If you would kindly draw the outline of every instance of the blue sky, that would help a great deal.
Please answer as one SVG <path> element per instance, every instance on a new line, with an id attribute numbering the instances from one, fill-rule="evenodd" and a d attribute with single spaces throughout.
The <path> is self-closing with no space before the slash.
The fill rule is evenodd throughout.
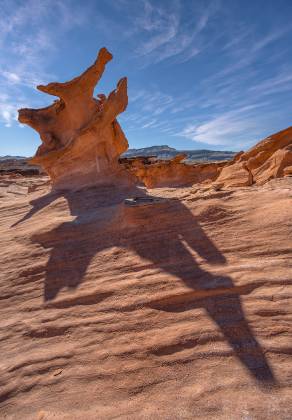
<path id="1" fill-rule="evenodd" d="M 119 117 L 131 147 L 144 147 L 157 144 L 166 144 L 181 149 L 198 149 L 237 150 L 246 149 L 262 138 L 291 125 L 292 109 L 292 0 L 128 0 L 28 0 L 24 1 L 0 0 L 0 154 L 33 155 L 39 143 L 38 135 L 32 129 L 20 125 L 17 121 L 17 109 L 21 107 L 43 107 L 51 103 L 53 98 L 35 90 L 35 86 L 53 81 L 65 81 L 79 74 L 95 60 L 99 48 L 106 46 L 115 56 L 109 64 L 96 93 L 112 91 L 120 77 L 128 76 L 129 88 L 129 105 L 126 112 Z"/>

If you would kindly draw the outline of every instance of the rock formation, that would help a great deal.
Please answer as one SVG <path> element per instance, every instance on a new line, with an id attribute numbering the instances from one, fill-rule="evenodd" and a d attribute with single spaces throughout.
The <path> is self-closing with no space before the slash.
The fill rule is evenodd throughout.
<path id="1" fill-rule="evenodd" d="M 50 175 L 54 189 L 78 189 L 86 186 L 112 184 L 122 186 L 132 185 L 137 176 L 148 188 L 171 186 L 169 187 L 189 186 L 196 183 L 215 183 L 227 187 L 248 186 L 254 184 L 263 184 L 271 179 L 289 175 L 292 171 L 288 169 L 292 164 L 292 127 L 273 135 L 262 141 L 245 153 L 241 152 L 235 156 L 231 162 L 215 162 L 203 164 L 188 165 L 183 162 L 185 155 L 179 155 L 170 160 L 153 160 L 145 158 L 123 159 L 119 162 L 120 155 L 128 149 L 128 142 L 116 118 L 127 106 L 127 81 L 125 77 L 118 82 L 116 90 L 112 91 L 107 98 L 103 93 L 93 97 L 95 87 L 103 73 L 107 63 L 113 57 L 106 49 L 102 47 L 94 64 L 78 77 L 64 83 L 51 83 L 46 86 L 37 86 L 39 90 L 59 98 L 50 106 L 40 109 L 19 109 L 19 121 L 29 125 L 39 133 L 42 143 L 35 156 L 29 162 L 40 166 Z"/>
<path id="2" fill-rule="evenodd" d="M 223 168 L 216 182 L 228 187 L 248 186 L 254 184 L 261 185 L 274 178 L 279 178 L 289 174 L 288 168 L 292 166 L 292 126 L 264 139 L 258 143 L 248 151 L 244 153 L 242 152 L 236 155 L 229 165 Z"/>
<path id="3" fill-rule="evenodd" d="M 169 160 L 159 160 L 149 157 L 126 158 L 120 159 L 121 163 L 137 178 L 148 188 L 167 187 L 175 187 L 190 186 L 194 184 L 205 183 L 210 183 L 218 177 L 222 168 L 228 163 L 228 161 L 191 164 L 187 164 L 181 161 L 185 158 L 185 155 L 181 154 Z"/>
<path id="4" fill-rule="evenodd" d="M 120 161 L 125 167 L 129 171 L 144 184 L 147 188 L 168 187 L 185 187 L 200 183 L 219 185 L 223 187 L 240 187 L 249 186 L 255 184 L 261 185 L 274 178 L 280 178 L 284 176 L 291 176 L 292 172 L 292 126 L 263 140 L 246 152 L 240 152 L 230 161 L 186 164 L 183 160 L 187 157 L 183 154 L 178 155 L 172 159 L 167 160 L 157 159 L 153 156 L 145 157 L 122 158 Z"/>
<path id="5" fill-rule="evenodd" d="M 118 114 L 125 110 L 128 102 L 127 91 L 127 79 L 123 78 L 118 82 L 116 90 L 112 91 L 107 98 L 103 93 L 93 97 L 95 87 L 102 75 L 106 65 L 113 57 L 106 49 L 102 47 L 94 64 L 78 77 L 64 83 L 50 83 L 45 86 L 36 87 L 41 91 L 59 98 L 50 106 L 40 109 L 19 109 L 19 121 L 30 126 L 39 133 L 42 143 L 35 156 L 30 162 L 41 166 L 50 175 L 54 189 L 76 189 L 86 186 L 100 184 L 116 184 L 129 185 L 131 181 L 129 174 L 119 165 L 118 158 L 128 147 L 128 142 L 116 118 Z"/>
<path id="6" fill-rule="evenodd" d="M 292 126 L 265 139 L 258 143 L 247 152 L 240 152 L 230 161 L 187 164 L 181 161 L 186 157 L 183 154 L 169 160 L 159 160 L 152 157 L 146 157 L 126 158 L 120 159 L 121 163 L 141 181 L 147 188 L 166 187 L 175 187 L 190 186 L 194 184 L 208 184 L 212 183 L 225 187 L 240 187 L 249 186 L 255 184 L 261 185 L 274 178 L 280 178 L 284 176 L 291 176 L 292 172 Z"/>

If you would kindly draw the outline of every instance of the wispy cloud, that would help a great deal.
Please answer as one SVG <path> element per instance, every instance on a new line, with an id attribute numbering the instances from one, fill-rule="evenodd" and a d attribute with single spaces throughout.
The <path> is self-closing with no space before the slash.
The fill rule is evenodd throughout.
<path id="1" fill-rule="evenodd" d="M 207 26 L 209 21 L 212 16 L 218 9 L 218 1 L 213 1 L 201 7 L 193 7 L 189 12 L 188 20 L 181 14 L 183 3 L 179 1 L 162 3 L 159 7 L 153 5 L 149 0 L 144 0 L 144 6 L 143 17 L 138 16 L 134 20 L 136 27 L 138 27 L 144 40 L 139 45 L 136 49 L 136 55 L 144 57 L 149 57 L 152 63 L 158 63 L 166 59 L 174 57 L 179 57 L 179 61 L 184 62 L 189 60 L 200 53 L 202 47 L 202 43 L 199 36 Z"/>
<path id="2" fill-rule="evenodd" d="M 14 98 L 11 96 L 5 93 L 1 93 L 0 96 L 0 119 L 6 128 L 11 127 L 13 123 L 17 120 L 17 110 L 23 103 L 23 98 L 19 97 Z"/>
<path id="3" fill-rule="evenodd" d="M 288 71 L 282 72 L 275 76 L 270 78 L 265 79 L 264 81 L 260 82 L 255 85 L 250 87 L 249 92 L 254 93 L 252 94 L 264 96 L 274 94 L 281 92 L 287 92 L 288 90 L 292 90 L 292 68 Z"/>
<path id="4" fill-rule="evenodd" d="M 129 107 L 126 114 L 119 117 L 128 131 L 155 130 L 158 133 L 166 129 L 173 129 L 169 120 L 169 116 L 176 103 L 176 99 L 171 95 L 161 92 L 158 88 L 149 90 L 143 89 L 134 91 L 130 89 L 129 96 Z"/>
<path id="5" fill-rule="evenodd" d="M 179 24 L 179 20 L 177 14 L 166 15 L 166 18 L 161 17 L 160 22 L 156 30 L 158 34 L 152 37 L 141 45 L 139 47 L 136 51 L 138 55 L 146 55 L 151 53 L 155 51 L 162 46 L 166 45 L 175 38 L 178 32 Z M 145 30 L 152 26 L 156 26 L 155 24 L 151 25 L 150 22 L 147 22 L 147 25 L 143 25 Z"/>
<path id="6" fill-rule="evenodd" d="M 1 55 L 0 60 L 0 88 L 1 92 L 0 113 L 0 119 L 6 127 L 10 127 L 17 118 L 17 108 L 29 103 L 33 105 L 39 105 L 39 100 L 34 99 L 34 89 L 37 84 L 49 82 L 55 76 L 46 70 L 51 56 L 57 52 L 58 38 L 72 28 L 85 22 L 85 10 L 69 0 L 65 1 L 57 0 L 28 0 L 19 4 L 14 1 L 3 0 L 1 4 L 0 37 Z"/>
<path id="7" fill-rule="evenodd" d="M 254 34 L 251 29 L 245 30 L 234 39 L 223 46 L 223 51 L 227 55 L 229 63 L 213 77 L 218 78 L 224 78 L 235 72 L 247 67 L 260 60 L 263 60 L 263 53 L 265 49 L 292 31 L 292 25 L 282 29 L 274 28 L 262 35 Z"/>
<path id="8" fill-rule="evenodd" d="M 226 112 L 216 115 L 201 123 L 195 124 L 188 124 L 179 134 L 179 135 L 200 143 L 217 146 L 223 146 L 238 147 L 242 141 L 246 145 L 251 144 L 260 134 L 263 129 L 263 122 L 255 111 L 256 108 L 264 109 L 269 103 L 259 103 L 239 108 L 232 111 Z"/>
<path id="9" fill-rule="evenodd" d="M 256 41 L 252 48 L 252 52 L 255 53 L 270 45 L 284 36 L 292 29 L 292 26 L 284 28 L 276 29 L 275 29 L 271 32 L 269 32 L 264 36 Z"/>
<path id="10" fill-rule="evenodd" d="M 190 86 L 189 92 L 177 95 L 163 93 L 170 98 L 161 103 L 162 96 L 157 97 L 146 92 L 135 94 L 136 108 L 129 108 L 129 113 L 135 113 L 129 130 L 162 133 L 173 135 L 211 146 L 230 147 L 247 147 L 271 127 L 270 120 L 275 119 L 276 112 L 273 108 L 274 95 L 292 89 L 292 81 L 290 69 L 284 69 L 275 75 L 273 71 L 285 57 L 282 50 L 286 37 L 291 35 L 292 25 L 261 26 L 256 23 L 229 22 L 223 7 L 217 8 L 220 3 L 209 2 L 207 7 L 203 8 L 199 6 L 186 15 L 186 6 L 181 1 L 160 3 L 158 8 L 152 1 L 148 0 L 144 3 L 144 14 L 141 18 L 138 13 L 133 21 L 133 26 L 137 24 L 143 40 L 138 42 L 136 53 L 146 61 L 147 65 L 156 64 L 171 58 L 168 62 L 169 67 L 174 63 L 184 63 L 194 56 L 199 56 L 197 61 L 202 63 L 202 52 L 209 51 L 210 61 L 205 67 L 209 75 L 202 78 L 199 71 L 194 72 L 200 76 L 194 80 L 194 86 Z M 215 66 L 212 62 L 212 54 L 216 57 Z M 220 35 L 216 25 L 220 21 Z M 269 94 L 269 102 L 265 101 Z"/>

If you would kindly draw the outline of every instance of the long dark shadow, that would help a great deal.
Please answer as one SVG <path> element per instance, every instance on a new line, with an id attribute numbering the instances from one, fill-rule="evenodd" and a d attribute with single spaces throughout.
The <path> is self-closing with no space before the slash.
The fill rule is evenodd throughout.
<path id="1" fill-rule="evenodd" d="M 168 215 L 159 218 L 159 213 L 155 219 L 157 223 L 157 230 L 151 234 L 151 228 L 141 236 L 139 242 L 135 241 L 132 247 L 142 257 L 152 261 L 154 265 L 179 278 L 191 289 L 199 293 L 194 293 L 194 299 L 186 303 L 168 302 L 158 305 L 150 305 L 153 309 L 167 311 L 182 311 L 200 307 L 205 309 L 213 321 L 217 324 L 225 338 L 238 358 L 256 380 L 267 385 L 276 385 L 276 380 L 260 345 L 257 341 L 245 317 L 241 302 L 240 296 L 231 278 L 226 276 L 215 276 L 200 268 L 190 250 L 194 251 L 209 264 L 220 265 L 227 263 L 224 256 L 206 234 L 187 207 L 178 200 L 172 200 L 168 209 Z M 172 226 L 175 219 L 175 227 Z"/>
<path id="2" fill-rule="evenodd" d="M 50 249 L 50 255 L 46 267 L 44 286 L 44 301 L 48 301 L 54 299 L 63 288 L 74 289 L 78 287 L 83 280 L 86 271 L 93 257 L 99 252 L 108 247 L 113 246 L 111 240 L 114 236 L 112 231 L 110 235 L 105 234 L 104 230 L 106 230 L 118 210 L 118 206 L 122 204 L 128 192 L 118 190 L 113 187 L 93 187 L 82 191 L 50 194 L 32 202 L 33 207 L 30 211 L 19 223 L 26 220 L 31 217 L 39 210 L 58 198 L 62 197 L 66 199 L 71 216 L 76 216 L 73 221 L 65 222 L 50 231 L 35 235 L 31 238 L 33 242 L 39 243 L 44 249 Z M 101 210 L 106 208 L 106 212 Z"/>
<path id="3" fill-rule="evenodd" d="M 71 214 L 77 216 L 73 221 L 65 222 L 48 232 L 36 235 L 31 239 L 51 251 L 45 272 L 44 297 L 45 302 L 54 299 L 62 288 L 77 288 L 82 281 L 92 258 L 99 252 L 109 247 L 117 246 L 131 249 L 144 259 L 152 262 L 153 266 L 173 275 L 180 279 L 191 289 L 198 293 L 198 298 L 194 295 L 192 302 L 178 304 L 169 302 L 162 305 L 150 305 L 153 309 L 165 311 L 182 311 L 203 307 L 217 325 L 237 357 L 255 379 L 264 384 L 276 385 L 276 380 L 260 345 L 257 341 L 245 317 L 239 294 L 230 277 L 224 276 L 216 276 L 200 268 L 191 252 L 193 251 L 210 264 L 221 265 L 226 263 L 225 257 L 206 234 L 188 208 L 180 201 L 176 199 L 167 200 L 162 206 L 154 204 L 146 207 L 127 208 L 123 203 L 128 193 L 107 188 L 94 188 L 84 191 L 65 194 Z M 32 210 L 18 223 L 26 220 L 55 199 L 57 195 L 49 195 L 34 201 Z M 111 223 L 123 207 L 124 224 L 120 226 Z M 145 190 L 136 190 L 130 194 L 145 196 Z M 127 220 L 131 221 L 127 228 Z"/>
<path id="4" fill-rule="evenodd" d="M 52 192 L 49 193 L 36 199 L 31 201 L 30 203 L 32 207 L 28 213 L 22 218 L 13 224 L 11 227 L 12 228 L 25 221 L 31 218 L 35 214 L 52 203 L 53 202 L 59 197 L 60 197 L 60 194 Z"/>

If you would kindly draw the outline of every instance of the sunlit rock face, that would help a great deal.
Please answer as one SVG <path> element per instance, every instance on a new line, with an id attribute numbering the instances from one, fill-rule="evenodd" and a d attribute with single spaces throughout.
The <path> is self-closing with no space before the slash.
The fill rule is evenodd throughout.
<path id="1" fill-rule="evenodd" d="M 284 176 L 291 176 L 292 172 L 292 127 L 291 127 L 270 136 L 256 144 L 256 145 L 246 152 L 241 152 L 235 155 L 231 161 L 196 163 L 189 165 L 181 161 L 186 157 L 183 155 L 178 155 L 174 159 L 166 160 L 160 160 L 149 157 L 125 158 L 121 160 L 125 167 L 135 175 L 147 188 L 168 187 L 177 187 L 190 186 L 196 184 L 214 184 L 214 186 L 231 188 L 236 187 L 244 187 L 254 185 L 252 184 L 262 185 L 274 178 L 281 178 Z"/>
<path id="2" fill-rule="evenodd" d="M 216 182 L 227 187 L 231 187 L 248 186 L 253 184 L 262 185 L 272 179 L 289 175 L 289 168 L 292 164 L 292 126 L 286 129 L 272 135 L 261 141 L 245 153 L 242 152 L 235 156 L 232 162 L 223 168 Z"/>
<path id="3" fill-rule="evenodd" d="M 133 181 L 129 173 L 119 165 L 118 158 L 128 147 L 128 142 L 116 118 L 121 113 L 126 109 L 128 103 L 127 90 L 127 79 L 123 78 L 119 81 L 115 90 L 110 93 L 108 97 L 102 94 L 97 95 L 97 99 L 93 96 L 95 87 L 99 81 L 105 69 L 106 64 L 112 59 L 112 54 L 102 47 L 94 64 L 78 77 L 64 83 L 50 83 L 45 86 L 36 86 L 40 91 L 58 97 L 51 106 L 40 109 L 19 109 L 19 121 L 30 126 L 39 133 L 42 143 L 35 155 L 30 162 L 41 166 L 50 176 L 54 189 L 76 189 L 91 185 L 110 184 L 131 185 Z"/>
<path id="4" fill-rule="evenodd" d="M 187 164 L 181 161 L 187 156 L 181 154 L 170 160 L 162 160 L 144 157 L 130 158 L 125 158 L 121 159 L 121 163 L 139 180 L 148 188 L 175 187 L 184 187 L 191 186 L 195 184 L 208 184 L 216 180 L 224 166 L 228 164 L 228 161 Z"/>

